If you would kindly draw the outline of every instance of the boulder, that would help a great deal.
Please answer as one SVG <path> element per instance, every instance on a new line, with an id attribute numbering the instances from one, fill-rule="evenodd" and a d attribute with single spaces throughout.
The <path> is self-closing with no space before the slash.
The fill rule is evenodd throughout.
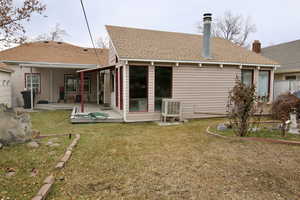
<path id="1" fill-rule="evenodd" d="M 0 149 L 4 148 L 3 147 L 3 144 L 1 142 L 0 144 Z"/>
<path id="2" fill-rule="evenodd" d="M 38 148 L 39 146 L 39 144 L 37 142 L 33 141 L 28 143 L 27 142 L 27 146 L 31 148 Z"/>
<path id="3" fill-rule="evenodd" d="M 226 125 L 222 123 L 220 124 L 218 124 L 217 129 L 218 130 L 220 131 L 224 131 L 228 129 Z"/>
<path id="4" fill-rule="evenodd" d="M 0 142 L 4 145 L 6 145 L 16 143 L 23 143 L 27 141 L 32 139 L 31 121 L 28 113 L 17 113 L 13 110 L 9 109 L 5 109 L 4 106 L 0 106 Z"/>

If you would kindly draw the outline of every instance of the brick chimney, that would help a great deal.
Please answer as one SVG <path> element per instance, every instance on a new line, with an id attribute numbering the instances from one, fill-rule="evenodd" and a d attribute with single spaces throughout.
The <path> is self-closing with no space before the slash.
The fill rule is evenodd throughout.
<path id="1" fill-rule="evenodd" d="M 261 44 L 259 40 L 255 40 L 252 45 L 252 51 L 256 53 L 261 53 Z"/>

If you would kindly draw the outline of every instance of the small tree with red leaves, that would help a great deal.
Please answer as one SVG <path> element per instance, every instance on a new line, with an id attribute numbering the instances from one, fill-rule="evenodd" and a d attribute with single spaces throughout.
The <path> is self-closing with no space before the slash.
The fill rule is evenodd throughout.
<path id="1" fill-rule="evenodd" d="M 228 101 L 227 106 L 227 113 L 232 127 L 236 135 L 242 137 L 246 136 L 249 134 L 250 124 L 250 120 L 254 115 L 256 112 L 256 107 L 255 105 L 258 99 L 255 92 L 255 85 L 249 86 L 244 85 L 239 79 L 236 79 L 236 81 L 235 85 L 229 93 Z"/>

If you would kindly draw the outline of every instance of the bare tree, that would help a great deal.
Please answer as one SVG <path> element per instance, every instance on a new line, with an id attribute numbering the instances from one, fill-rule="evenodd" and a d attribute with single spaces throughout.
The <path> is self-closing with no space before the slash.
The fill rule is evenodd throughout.
<path id="1" fill-rule="evenodd" d="M 22 23 L 27 21 L 27 22 L 31 20 L 32 14 L 37 13 L 41 15 L 46 8 L 45 4 L 40 3 L 40 0 L 24 0 L 20 7 L 16 7 L 13 0 L 1 0 L 0 3 L 0 47 L 8 47 L 12 44 L 17 44 L 23 42 L 25 39 L 25 35 L 26 31 Z"/>
<path id="2" fill-rule="evenodd" d="M 96 47 L 99 48 L 108 48 L 109 46 L 109 41 L 107 37 L 106 36 L 104 40 L 102 37 L 98 37 L 100 38 L 96 39 Z"/>
<path id="3" fill-rule="evenodd" d="M 55 23 L 57 24 L 48 32 L 50 33 L 46 33 L 38 35 L 37 37 L 32 40 L 35 41 L 41 41 L 45 40 L 50 41 L 63 41 L 65 36 L 69 36 L 69 35 L 65 29 L 61 28 L 59 23 Z"/>
<path id="4" fill-rule="evenodd" d="M 247 46 L 247 40 L 250 34 L 256 32 L 256 27 L 255 25 L 251 23 L 250 17 L 245 18 L 241 15 L 235 15 L 230 12 L 231 11 L 226 11 L 223 17 L 217 17 L 214 21 L 212 25 L 212 35 L 215 37 L 220 37 L 228 40 L 240 46 Z M 201 22 L 198 26 L 199 32 L 203 32 L 203 27 Z"/>

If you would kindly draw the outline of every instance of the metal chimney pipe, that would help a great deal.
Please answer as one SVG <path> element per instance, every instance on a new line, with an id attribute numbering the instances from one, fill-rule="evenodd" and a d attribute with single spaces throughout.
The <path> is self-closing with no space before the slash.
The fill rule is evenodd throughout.
<path id="1" fill-rule="evenodd" d="M 211 58 L 211 46 L 210 42 L 211 34 L 211 30 L 212 14 L 210 13 L 204 13 L 203 18 L 203 53 L 203 57 L 208 59 Z"/>

